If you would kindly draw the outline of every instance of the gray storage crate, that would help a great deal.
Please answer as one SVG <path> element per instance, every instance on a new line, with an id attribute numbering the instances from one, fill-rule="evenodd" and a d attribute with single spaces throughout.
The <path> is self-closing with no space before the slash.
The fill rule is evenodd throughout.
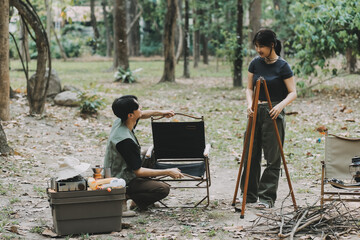
<path id="1" fill-rule="evenodd" d="M 55 231 L 58 235 L 64 235 L 88 233 L 103 233 L 121 230 L 122 208 L 123 201 L 125 200 L 125 188 L 114 189 L 110 192 L 105 190 L 87 191 L 52 192 L 48 192 L 49 200 L 52 212 L 53 220 Z"/>

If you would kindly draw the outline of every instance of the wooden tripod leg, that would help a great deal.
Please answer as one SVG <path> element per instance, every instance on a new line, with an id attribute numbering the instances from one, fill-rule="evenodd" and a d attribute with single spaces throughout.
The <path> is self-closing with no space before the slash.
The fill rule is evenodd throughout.
<path id="1" fill-rule="evenodd" d="M 246 171 L 244 187 L 243 193 L 243 197 L 241 213 L 240 218 L 243 219 L 244 217 L 245 208 L 247 195 L 248 186 L 250 170 L 251 162 L 253 147 L 254 138 L 257 115 L 258 103 L 260 88 L 260 81 L 257 81 L 256 84 L 255 96 L 253 102 L 254 109 L 253 110 L 253 114 L 251 130 L 250 141 L 249 149 L 248 154 L 248 158 Z"/>
<path id="2" fill-rule="evenodd" d="M 278 129 L 276 122 L 276 119 L 273 119 L 273 123 L 275 132 L 277 137 L 277 141 L 279 145 L 280 150 L 283 164 L 287 179 L 288 184 L 294 207 L 295 210 L 297 210 L 297 206 L 294 193 L 291 182 L 290 177 L 290 175 L 287 166 L 280 137 Z M 265 79 L 260 79 L 261 83 L 263 83 L 266 97 L 267 99 L 270 110 L 272 109 L 272 106 L 268 90 L 267 85 Z"/>
<path id="3" fill-rule="evenodd" d="M 241 174 L 242 173 L 242 169 L 243 165 L 245 152 L 248 144 L 249 138 L 249 131 L 252 124 L 252 121 L 253 117 L 249 117 L 248 122 L 248 123 L 245 135 L 244 143 L 243 148 L 243 152 L 241 158 L 238 174 L 236 183 L 235 190 L 232 203 L 232 206 L 235 206 L 236 201 L 236 197 L 238 193 L 239 186 Z M 252 108 L 253 110 L 253 107 Z"/>

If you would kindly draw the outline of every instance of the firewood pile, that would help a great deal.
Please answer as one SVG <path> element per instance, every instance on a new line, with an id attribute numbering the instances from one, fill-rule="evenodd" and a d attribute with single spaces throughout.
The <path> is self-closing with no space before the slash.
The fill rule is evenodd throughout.
<path id="1" fill-rule="evenodd" d="M 244 230 L 250 233 L 260 233 L 272 236 L 276 235 L 280 238 L 293 239 L 296 234 L 299 236 L 304 234 L 310 237 L 304 239 L 313 239 L 313 236 L 321 236 L 321 239 L 337 239 L 341 236 L 348 234 L 360 234 L 360 205 L 356 203 L 355 207 L 349 207 L 346 202 L 338 201 L 325 204 L 322 209 L 318 202 L 310 206 L 299 207 L 295 212 L 292 206 L 284 207 L 271 211 L 264 211 L 260 214 L 257 214 L 258 218 L 256 218 L 252 226 Z"/>

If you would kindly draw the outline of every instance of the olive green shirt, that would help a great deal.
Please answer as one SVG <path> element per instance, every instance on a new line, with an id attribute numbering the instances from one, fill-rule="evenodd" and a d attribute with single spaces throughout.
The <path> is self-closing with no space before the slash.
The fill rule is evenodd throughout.
<path id="1" fill-rule="evenodd" d="M 140 148 L 139 144 L 133 132 L 122 122 L 120 118 L 119 118 L 114 121 L 107 144 L 105 156 L 104 161 L 104 168 L 110 168 L 112 177 L 121 178 L 125 180 L 127 184 L 136 177 L 135 173 L 133 171 L 126 163 L 123 157 L 117 150 L 116 145 L 120 142 L 126 139 L 132 139 L 136 145 Z"/>

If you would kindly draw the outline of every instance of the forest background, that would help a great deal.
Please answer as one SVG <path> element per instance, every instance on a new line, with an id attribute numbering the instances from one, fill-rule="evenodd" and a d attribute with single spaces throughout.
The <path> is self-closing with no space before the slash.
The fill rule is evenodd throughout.
<path id="1" fill-rule="evenodd" d="M 252 36 L 259 28 L 270 28 L 274 30 L 283 44 L 282 56 L 290 63 L 295 73 L 299 98 L 287 110 L 288 126 L 286 155 L 299 199 L 304 200 L 318 197 L 320 162 L 323 158 L 323 132 L 327 130 L 345 136 L 359 136 L 360 93 L 358 60 L 360 48 L 360 2 L 341 0 L 308 0 L 304 1 L 274 0 L 232 0 L 204 1 L 176 0 L 54 1 L 0 1 L 0 34 L 1 38 L 0 59 L 0 141 L 2 178 L 0 184 L 1 202 L 0 233 L 3 238 L 15 238 L 22 234 L 29 238 L 37 239 L 44 229 L 51 227 L 49 210 L 45 195 L 46 179 L 56 173 L 56 159 L 68 154 L 93 164 L 101 164 L 105 143 L 113 118 L 110 107 L 113 99 L 124 94 L 135 94 L 142 100 L 145 109 L 158 108 L 172 108 L 178 111 L 205 116 L 207 128 L 207 137 L 212 146 L 212 175 L 218 179 L 230 176 L 227 189 L 215 180 L 213 188 L 211 211 L 184 213 L 196 226 L 185 225 L 167 213 L 163 213 L 180 228 L 172 236 L 193 236 L 201 229 L 200 238 L 214 237 L 231 238 L 234 234 L 215 224 L 213 219 L 223 221 L 226 226 L 238 224 L 226 219 L 241 151 L 244 131 L 246 125 L 244 89 L 248 63 L 256 54 L 251 43 Z M 61 81 L 62 89 L 66 84 L 76 88 L 80 98 L 79 108 L 59 107 L 46 95 L 47 85 L 46 71 L 49 67 L 56 71 Z M 140 128 L 139 138 L 146 144 L 151 144 L 151 131 L 147 121 Z M 146 232 L 159 220 L 147 221 L 141 216 L 132 222 Z M 127 238 L 160 235 L 161 230 L 148 236 L 139 228 L 128 233 Z M 19 8 L 32 5 L 34 18 L 20 17 L 17 11 L 25 15 Z M 32 88 L 30 75 L 36 75 L 37 88 Z M 52 145 L 54 141 L 61 142 L 62 147 Z M 11 230 L 13 226 L 18 226 L 18 233 Z M 29 206 L 38 206 L 32 212 Z M 207 220 L 196 218 L 199 214 Z M 44 43 L 48 40 L 48 49 Z M 17 183 L 21 191 L 16 190 Z"/>

